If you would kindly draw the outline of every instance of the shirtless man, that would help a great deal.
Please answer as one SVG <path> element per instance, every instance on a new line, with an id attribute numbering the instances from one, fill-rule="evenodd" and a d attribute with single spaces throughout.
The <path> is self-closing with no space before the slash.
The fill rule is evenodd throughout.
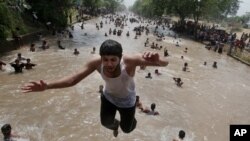
<path id="1" fill-rule="evenodd" d="M 70 87 L 75 85 L 83 79 L 85 78 L 96 70 L 100 73 L 105 82 L 105 85 L 103 93 L 101 96 L 101 110 L 100 114 L 101 120 L 101 124 L 107 128 L 113 130 L 113 134 L 116 138 L 118 135 L 118 128 L 120 127 L 124 133 L 129 133 L 135 129 L 137 122 L 135 118 L 136 100 L 136 95 L 134 79 L 135 74 L 137 66 L 167 66 L 168 62 L 160 57 L 158 53 L 148 52 L 143 53 L 145 54 L 125 55 L 122 54 L 122 48 L 121 44 L 113 40 L 107 40 L 102 43 L 100 50 L 100 56 L 94 57 L 91 60 L 87 61 L 83 68 L 79 70 L 79 72 L 63 78 L 48 82 L 48 81 L 41 80 L 36 82 L 32 82 L 22 87 L 23 92 L 34 92 L 43 91 L 48 89 L 52 89 Z M 115 115 L 118 110 L 120 114 L 120 120 L 115 119 Z"/>
<path id="2" fill-rule="evenodd" d="M 146 78 L 152 79 L 151 73 L 148 73 L 147 76 L 144 77 Z"/>
<path id="3" fill-rule="evenodd" d="M 27 61 L 27 63 L 25 63 L 25 69 L 27 69 L 27 70 L 31 69 L 35 66 L 37 65 L 30 62 L 32 61 L 28 58 Z"/>
<path id="4" fill-rule="evenodd" d="M 159 112 L 155 111 L 156 105 L 157 104 L 153 103 L 151 105 L 151 110 L 150 110 L 147 108 L 143 109 L 143 112 L 147 114 L 148 115 L 159 115 Z"/>
<path id="5" fill-rule="evenodd" d="M 73 54 L 75 55 L 79 55 L 80 53 L 75 47 Z"/>
<path id="6" fill-rule="evenodd" d="M 10 63 L 11 66 L 15 69 L 15 73 L 22 73 L 22 71 L 25 66 L 25 64 L 21 62 L 20 64 L 20 62 L 17 58 L 15 61 L 15 62 Z"/>

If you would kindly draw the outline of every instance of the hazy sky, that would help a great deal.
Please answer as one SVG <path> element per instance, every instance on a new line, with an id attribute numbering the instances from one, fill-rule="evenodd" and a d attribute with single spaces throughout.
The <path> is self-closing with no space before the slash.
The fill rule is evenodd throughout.
<path id="1" fill-rule="evenodd" d="M 246 12 L 250 12 L 250 0 L 241 0 L 240 7 L 237 14 L 238 15 L 240 16 L 246 13 Z M 133 3 L 137 0 L 124 0 L 124 4 L 128 7 L 133 5 Z"/>
<path id="2" fill-rule="evenodd" d="M 240 16 L 245 14 L 246 12 L 250 12 L 250 0 L 240 0 L 243 2 L 240 3 L 240 7 L 237 14 L 238 15 Z"/>
<path id="3" fill-rule="evenodd" d="M 133 5 L 136 0 L 124 0 L 124 4 L 128 7 Z"/>

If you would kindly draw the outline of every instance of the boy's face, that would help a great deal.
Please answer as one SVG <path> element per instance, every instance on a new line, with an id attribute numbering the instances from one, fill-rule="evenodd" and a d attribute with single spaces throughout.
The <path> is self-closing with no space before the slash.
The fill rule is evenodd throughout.
<path id="1" fill-rule="evenodd" d="M 106 71 L 111 73 L 115 71 L 117 67 L 120 63 L 120 58 L 118 56 L 110 55 L 104 55 L 100 58 L 102 58 L 102 63 L 104 67 L 104 68 Z"/>

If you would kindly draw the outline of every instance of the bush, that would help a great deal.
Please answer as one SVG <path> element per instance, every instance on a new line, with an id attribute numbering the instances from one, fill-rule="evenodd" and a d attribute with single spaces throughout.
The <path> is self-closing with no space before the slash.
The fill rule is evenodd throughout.
<path id="1" fill-rule="evenodd" d="M 26 33 L 26 28 L 24 26 L 23 20 L 20 13 L 18 11 L 14 11 L 14 9 L 11 9 L 7 7 L 6 3 L 0 3 L 0 18 L 1 16 L 0 25 L 0 39 L 3 40 L 7 38 L 9 36 L 11 36 L 11 31 L 16 29 L 14 28 L 18 27 L 20 29 L 19 33 L 22 34 Z"/>
<path id="2" fill-rule="evenodd" d="M 7 28 L 2 25 L 0 25 L 0 40 L 3 40 L 7 38 L 8 37 L 8 33 L 5 29 Z"/>

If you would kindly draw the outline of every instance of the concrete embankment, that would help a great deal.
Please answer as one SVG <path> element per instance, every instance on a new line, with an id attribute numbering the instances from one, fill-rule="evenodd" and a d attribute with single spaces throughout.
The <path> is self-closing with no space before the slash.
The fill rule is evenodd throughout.
<path id="1" fill-rule="evenodd" d="M 41 33 L 44 37 L 44 35 L 48 35 L 49 33 L 48 31 L 44 30 L 41 30 L 31 33 L 26 34 L 21 36 L 21 40 L 19 41 L 17 41 L 12 38 L 10 38 L 6 40 L 0 41 L 0 55 L 4 54 L 5 53 L 19 48 L 19 46 L 20 48 L 19 43 L 21 46 L 30 44 L 35 41 L 39 40 L 39 33 Z"/>

